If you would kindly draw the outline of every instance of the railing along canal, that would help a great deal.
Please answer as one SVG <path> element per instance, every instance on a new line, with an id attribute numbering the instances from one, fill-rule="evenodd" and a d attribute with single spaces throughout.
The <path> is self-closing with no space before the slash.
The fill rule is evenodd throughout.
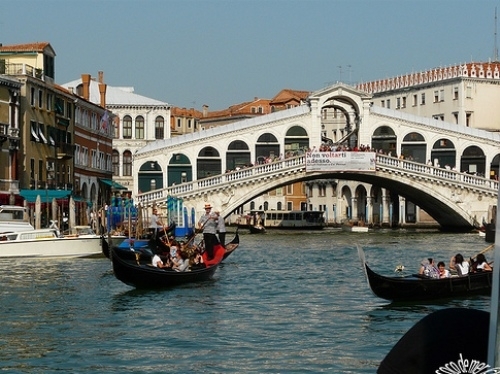
<path id="1" fill-rule="evenodd" d="M 305 172 L 305 155 L 294 157 L 242 169 L 211 177 L 171 186 L 165 188 L 142 193 L 137 196 L 137 202 L 148 205 L 156 201 L 163 201 L 169 196 L 181 197 L 212 190 L 216 187 L 221 188 L 228 185 L 236 186 L 249 180 L 254 180 L 278 173 L 293 172 Z M 440 168 L 429 165 L 380 154 L 376 154 L 376 171 L 384 171 L 392 174 L 396 172 L 417 176 L 421 178 L 435 181 L 452 182 L 456 184 L 474 188 L 481 191 L 497 195 L 499 186 L 498 181 L 452 170 Z"/>

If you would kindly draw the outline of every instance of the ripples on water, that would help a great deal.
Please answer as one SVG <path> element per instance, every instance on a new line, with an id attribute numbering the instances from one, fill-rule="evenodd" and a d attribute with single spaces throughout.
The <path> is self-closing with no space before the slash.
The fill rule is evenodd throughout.
<path id="1" fill-rule="evenodd" d="M 472 234 L 447 234 L 423 232 L 383 231 L 365 234 L 345 233 L 331 229 L 310 234 L 282 232 L 254 235 L 241 234 L 241 245 L 217 271 L 212 281 L 165 290 L 136 290 L 117 281 L 113 276 L 109 260 L 103 258 L 74 261 L 32 260 L 0 260 L 2 283 L 0 291 L 0 370 L 8 372 L 139 373 L 173 372 L 228 373 L 374 373 L 381 360 L 410 327 L 426 315 L 438 309 L 450 307 L 471 307 L 489 311 L 489 297 L 438 302 L 426 305 L 392 305 L 373 296 L 369 290 L 359 261 L 355 244 L 359 243 L 365 250 L 368 262 L 377 272 L 392 275 L 396 265 L 403 264 L 411 271 L 418 269 L 420 261 L 430 255 L 446 262 L 459 251 L 468 257 L 486 247 L 484 240 Z"/>

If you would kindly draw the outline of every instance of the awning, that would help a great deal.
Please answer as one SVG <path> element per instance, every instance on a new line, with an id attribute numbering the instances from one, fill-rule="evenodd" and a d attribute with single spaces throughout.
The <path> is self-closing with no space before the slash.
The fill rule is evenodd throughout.
<path id="1" fill-rule="evenodd" d="M 113 189 L 118 190 L 128 190 L 128 188 L 123 186 L 116 182 L 110 179 L 106 179 L 100 178 L 99 181 L 109 186 Z"/>
<path id="2" fill-rule="evenodd" d="M 37 196 L 39 195 L 42 203 L 47 202 L 51 203 L 53 199 L 67 199 L 72 195 L 72 190 L 60 190 L 40 189 L 35 190 L 21 190 L 19 195 L 23 197 L 27 202 L 32 203 L 36 202 Z"/>

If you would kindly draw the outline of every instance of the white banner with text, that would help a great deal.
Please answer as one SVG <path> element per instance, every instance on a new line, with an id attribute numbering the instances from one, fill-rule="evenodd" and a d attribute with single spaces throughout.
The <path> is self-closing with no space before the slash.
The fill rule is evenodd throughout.
<path id="1" fill-rule="evenodd" d="M 327 152 L 315 151 L 315 152 L 306 152 L 306 172 L 315 172 L 320 171 L 324 172 L 339 171 L 376 171 L 376 153 L 372 152 Z"/>

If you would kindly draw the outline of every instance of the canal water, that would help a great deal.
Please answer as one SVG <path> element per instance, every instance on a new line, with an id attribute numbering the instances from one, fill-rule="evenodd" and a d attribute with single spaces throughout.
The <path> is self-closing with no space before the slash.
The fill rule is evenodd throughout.
<path id="1" fill-rule="evenodd" d="M 489 297 L 484 297 L 419 304 L 392 305 L 372 295 L 365 280 L 356 249 L 356 243 L 361 245 L 372 268 L 383 274 L 392 275 L 396 266 L 402 264 L 411 272 L 418 269 L 420 261 L 429 256 L 448 262 L 450 257 L 460 251 L 466 258 L 485 248 L 487 244 L 475 234 L 446 234 L 430 231 L 379 231 L 357 234 L 327 229 L 318 233 L 271 232 L 261 235 L 251 235 L 241 231 L 241 245 L 217 271 L 212 281 L 165 290 L 135 290 L 114 278 L 110 261 L 105 258 L 77 260 L 0 260 L 1 281 L 0 296 L 0 371 L 16 373 L 303 373 L 375 373 L 378 365 L 394 344 L 419 320 L 433 311 L 450 307 L 466 307 L 489 311 Z"/>

